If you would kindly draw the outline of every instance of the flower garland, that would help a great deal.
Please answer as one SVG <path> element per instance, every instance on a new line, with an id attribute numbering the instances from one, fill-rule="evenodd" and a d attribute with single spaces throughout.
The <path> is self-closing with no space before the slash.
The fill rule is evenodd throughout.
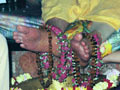
<path id="1" fill-rule="evenodd" d="M 93 84 L 94 84 L 95 80 L 99 79 L 98 78 L 99 73 L 100 69 L 100 68 L 102 65 L 100 61 L 101 59 L 101 54 L 99 50 L 100 50 L 99 47 L 100 43 L 99 45 L 99 40 L 97 34 L 95 34 L 92 36 L 88 35 L 90 34 L 85 33 L 85 35 L 84 34 L 83 32 L 83 36 L 85 36 L 87 36 L 87 37 L 91 42 L 92 50 L 92 54 L 89 62 L 91 63 L 88 65 L 89 71 L 87 77 L 89 78 L 85 78 L 84 76 L 84 78 L 80 76 L 80 65 L 78 63 L 80 62 L 79 58 L 77 58 L 76 54 L 75 57 L 76 57 L 74 61 L 73 60 L 73 65 L 72 63 L 74 70 L 74 74 L 73 72 L 75 80 L 74 78 L 73 81 L 76 82 L 77 87 L 78 86 L 82 85 L 80 86 L 89 86 Z"/>
<path id="2" fill-rule="evenodd" d="M 59 82 L 63 82 L 67 76 L 67 74 L 70 69 L 72 65 L 72 51 L 68 46 L 66 34 L 65 36 L 60 29 L 56 27 L 48 25 L 44 25 L 46 26 L 42 26 L 44 27 L 51 30 L 52 31 L 57 35 L 58 40 L 58 44 L 60 44 L 59 48 L 60 50 L 61 55 L 60 60 L 60 64 L 57 65 L 57 67 L 53 68 L 52 77 L 57 80 L 59 80 Z M 39 53 L 41 54 L 39 58 L 42 60 L 42 58 L 44 63 L 41 63 L 41 65 L 45 65 L 41 67 L 49 68 L 49 62 L 48 62 L 49 58 L 48 58 L 44 55 L 48 55 L 45 53 Z M 46 67 L 47 65 L 48 67 Z M 47 64 L 48 63 L 48 66 Z M 68 64 L 65 64 L 66 63 Z"/>
<path id="3" fill-rule="evenodd" d="M 107 73 L 106 71 L 104 75 L 106 75 L 106 77 L 107 78 L 103 79 L 104 80 L 98 83 L 93 86 L 93 90 L 105 90 L 109 89 L 113 87 L 116 87 L 118 85 L 119 81 L 118 79 L 120 78 L 120 72 L 119 71 L 115 69 L 110 69 L 112 70 L 108 70 Z M 102 87 L 101 88 L 101 86 L 102 86 Z"/>
<path id="4" fill-rule="evenodd" d="M 28 73 L 23 73 L 25 74 L 15 77 L 11 78 L 11 85 L 18 85 L 18 84 L 30 79 L 32 79 L 31 75 Z"/>
<path id="5" fill-rule="evenodd" d="M 100 46 L 99 39 L 97 35 L 98 34 L 95 34 L 91 37 L 89 34 L 83 35 L 88 37 L 87 38 L 91 41 L 92 51 L 92 56 L 90 60 L 90 66 L 89 64 L 88 69 L 92 71 L 93 72 L 88 72 L 87 75 L 88 73 L 87 77 L 89 78 L 81 79 L 80 76 L 80 71 L 77 71 L 80 69 L 80 65 L 76 64 L 80 61 L 78 60 L 74 61 L 73 53 L 71 48 L 69 48 L 69 40 L 68 40 L 66 35 L 63 33 L 62 32 L 59 28 L 49 25 L 44 25 L 46 26 L 42 26 L 44 27 L 49 30 L 50 30 L 55 33 L 59 41 L 58 44 L 60 44 L 61 57 L 60 58 L 60 64 L 57 65 L 57 71 L 58 69 L 57 73 L 53 72 L 54 71 L 54 67 L 52 70 L 53 74 L 52 72 L 52 77 L 57 80 L 59 80 L 59 82 L 63 82 L 68 75 L 68 71 L 71 70 L 73 70 L 74 78 L 76 79 L 73 79 L 74 84 L 73 86 L 75 85 L 80 86 L 84 86 L 86 87 L 90 85 L 93 86 L 98 79 L 99 72 L 100 70 L 101 65 L 102 67 L 101 55 L 99 47 Z M 88 32 L 86 25 L 87 26 L 84 22 L 85 21 L 78 21 L 77 23 L 81 25 L 82 24 L 84 30 Z M 71 62 L 69 64 L 69 68 L 66 64 L 67 61 Z M 72 62 L 76 63 L 75 66 Z M 79 32 L 75 32 L 73 33 L 77 33 Z M 83 23 L 78 23 L 81 22 Z M 39 57 L 42 58 L 44 57 Z M 47 62 L 50 63 L 52 62 Z M 49 69 L 50 65 L 48 68 Z M 58 74 L 59 76 L 56 75 Z M 49 60 L 49 57 L 48 58 Z"/>
<path id="6" fill-rule="evenodd" d="M 16 77 L 12 77 L 11 80 L 11 85 L 17 85 L 25 81 L 32 79 L 31 75 L 29 73 L 25 73 Z M 17 88 L 11 87 L 10 90 L 23 90 L 21 88 L 15 87 Z"/>
<path id="7" fill-rule="evenodd" d="M 69 70 L 72 70 L 75 78 L 73 81 L 75 80 L 74 85 L 74 86 L 78 85 L 76 86 L 84 87 L 85 90 L 98 90 L 99 86 L 101 85 L 105 86 L 100 90 L 103 90 L 108 89 L 117 85 L 118 84 L 114 84 L 118 81 L 117 80 L 114 81 L 116 82 L 111 82 L 111 80 L 105 78 L 98 81 L 99 77 L 99 71 L 102 64 L 101 61 L 101 55 L 99 49 L 99 45 L 100 45 L 98 36 L 95 34 L 92 36 L 86 33 L 85 36 L 87 36 L 87 40 L 88 38 L 91 42 L 92 50 L 92 57 L 90 60 L 90 65 L 88 65 L 88 69 L 92 70 L 94 72 L 90 73 L 90 72 L 87 73 L 89 77 L 83 80 L 80 78 L 80 71 L 78 71 L 76 71 L 80 69 L 80 66 L 77 64 L 79 60 L 73 53 L 74 53 L 70 47 L 69 49 L 69 40 L 68 40 L 66 35 L 58 28 L 50 25 L 44 25 L 46 26 L 42 26 L 49 30 L 53 31 L 56 35 L 58 39 L 58 44 L 60 44 L 59 48 L 61 55 L 60 60 L 60 64 L 58 64 L 56 68 L 51 68 L 52 64 L 53 64 L 52 59 L 49 61 L 51 55 L 50 52 L 48 54 L 46 53 L 39 53 L 40 58 L 39 56 L 38 58 L 42 61 L 40 62 L 36 62 L 39 63 L 39 64 L 44 66 L 41 67 L 41 65 L 40 68 L 45 67 L 46 69 L 50 69 L 50 73 L 47 74 L 51 76 L 55 79 L 60 81 L 58 82 L 63 82 L 68 75 Z M 83 22 L 78 24 L 83 24 L 83 29 L 87 31 L 86 26 L 83 21 L 81 21 Z M 46 88 L 46 85 L 43 87 Z M 52 47 L 51 49 L 48 51 L 52 50 Z M 118 80 L 118 74 L 116 80 L 117 78 Z M 73 59 L 76 58 L 76 60 Z M 40 82 L 42 80 L 41 78 Z M 79 32 L 74 32 L 77 33 Z M 57 72 L 56 70 L 57 67 Z M 50 84 L 47 86 L 48 87 Z M 65 88 L 61 89 L 62 90 Z M 39 73 L 41 73 L 40 71 Z M 49 79 L 51 79 L 50 77 Z M 47 55 L 49 56 L 46 56 Z M 70 63 L 67 63 L 68 62 Z M 79 66 L 76 66 L 77 65 Z M 97 81 L 99 82 L 96 82 Z"/>
<path id="8" fill-rule="evenodd" d="M 100 82 L 96 83 L 93 87 L 94 88 L 88 87 L 90 86 L 86 87 L 82 86 L 78 87 L 71 87 L 61 88 L 61 90 L 105 90 L 109 89 L 113 87 L 116 87 L 118 84 L 118 79 L 120 76 L 119 77 L 120 72 L 118 70 L 114 69 L 107 71 L 105 74 L 107 78 Z M 30 79 L 31 79 L 33 78 L 29 75 L 31 74 L 26 73 L 21 75 L 20 75 L 16 77 L 14 77 L 11 79 L 11 83 L 12 85 L 16 85 L 15 82 L 20 82 L 17 84 L 19 84 L 26 81 Z M 15 87 L 17 88 L 11 87 L 10 90 L 23 90 L 21 88 Z M 44 89 L 37 89 L 40 90 L 46 90 Z"/>
<path id="9" fill-rule="evenodd" d="M 52 42 L 51 29 L 50 31 L 48 27 L 47 33 L 48 31 L 48 37 L 49 47 L 48 60 L 49 64 L 46 64 L 45 66 L 48 70 L 49 74 L 48 72 L 48 79 L 45 84 L 43 77 L 44 79 L 43 74 L 41 63 L 41 59 L 39 58 L 40 56 L 39 52 L 37 55 L 37 59 L 36 63 L 37 61 L 38 71 L 38 75 L 40 76 L 39 79 L 41 84 L 44 88 L 48 88 L 51 83 L 52 85 L 52 75 L 53 61 L 52 48 Z"/>

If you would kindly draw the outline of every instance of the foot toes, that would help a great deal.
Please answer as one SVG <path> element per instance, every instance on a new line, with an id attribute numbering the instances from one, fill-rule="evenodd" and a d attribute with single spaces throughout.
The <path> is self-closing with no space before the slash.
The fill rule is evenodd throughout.
<path id="1" fill-rule="evenodd" d="M 89 52 L 89 50 L 85 50 L 85 53 L 88 54 Z"/>
<path id="2" fill-rule="evenodd" d="M 86 45 L 84 41 L 81 41 L 81 45 L 84 46 Z"/>
<path id="3" fill-rule="evenodd" d="M 80 47 L 78 42 L 77 41 L 71 40 L 71 46 L 73 49 L 78 48 Z"/>
<path id="4" fill-rule="evenodd" d="M 85 54 L 87 55 L 84 55 L 85 59 L 88 59 L 89 58 L 89 54 Z"/>
<path id="5" fill-rule="evenodd" d="M 20 44 L 20 47 L 25 48 L 25 45 L 24 44 Z"/>
<path id="6" fill-rule="evenodd" d="M 83 37 L 82 38 L 82 34 L 76 34 L 73 38 L 73 40 L 77 41 L 81 41 Z"/>
<path id="7" fill-rule="evenodd" d="M 15 39 L 16 43 L 20 43 L 20 40 L 16 40 Z"/>
<path id="8" fill-rule="evenodd" d="M 88 46 L 86 46 L 82 47 L 86 50 L 88 50 Z"/>
<path id="9" fill-rule="evenodd" d="M 18 31 L 25 34 L 29 33 L 30 29 L 29 31 L 30 28 L 23 26 L 18 26 L 17 29 Z"/>

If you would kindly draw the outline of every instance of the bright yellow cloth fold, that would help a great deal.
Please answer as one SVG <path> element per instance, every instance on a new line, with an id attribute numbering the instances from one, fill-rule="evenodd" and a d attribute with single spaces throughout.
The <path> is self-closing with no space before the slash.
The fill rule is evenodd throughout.
<path id="1" fill-rule="evenodd" d="M 45 21 L 46 21 L 51 18 L 57 17 L 69 22 L 72 22 L 77 19 L 82 20 L 89 20 L 99 22 L 104 22 L 112 26 L 117 30 L 119 27 L 120 29 L 120 0 L 42 0 L 42 16 Z"/>

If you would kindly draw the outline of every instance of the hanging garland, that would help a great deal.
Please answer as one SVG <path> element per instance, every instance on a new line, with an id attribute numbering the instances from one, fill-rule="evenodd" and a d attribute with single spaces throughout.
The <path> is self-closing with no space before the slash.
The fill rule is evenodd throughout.
<path id="1" fill-rule="evenodd" d="M 112 80 L 108 79 L 105 78 L 107 77 L 101 78 L 99 78 L 101 67 L 102 66 L 101 55 L 99 47 L 100 43 L 99 44 L 99 39 L 97 35 L 98 34 L 90 35 L 87 28 L 87 21 L 76 21 L 75 24 L 70 24 L 72 25 L 71 28 L 68 28 L 71 30 L 77 26 L 77 27 L 79 28 L 81 27 L 82 28 L 77 30 L 79 31 L 73 32 L 68 30 L 65 31 L 67 32 L 62 33 L 62 31 L 58 28 L 51 25 L 44 25 L 40 28 L 44 28 L 47 29 L 48 35 L 49 48 L 49 52 L 47 53 L 38 53 L 37 60 L 38 69 L 38 73 L 40 77 L 40 82 L 44 89 L 45 89 L 51 85 L 52 83 L 52 78 L 57 80 L 60 82 L 64 82 L 68 75 L 69 71 L 69 70 L 73 70 L 72 71 L 74 77 L 72 81 L 73 81 L 73 86 L 83 87 L 87 90 L 98 90 L 99 86 L 103 85 L 106 87 L 104 87 L 100 90 L 111 89 L 109 88 L 114 87 L 118 84 L 114 85 L 119 78 L 119 76 L 118 74 L 116 78 L 113 83 Z M 92 52 L 88 67 L 86 68 L 93 72 L 88 72 L 86 73 L 88 74 L 83 76 L 80 72 L 80 70 L 81 66 L 77 63 L 79 63 L 79 59 L 75 53 L 72 50 L 69 43 L 72 38 L 76 33 L 80 33 L 79 30 L 80 30 L 83 32 L 83 36 L 87 36 L 85 37 L 90 41 L 90 45 L 92 49 Z M 52 40 L 51 31 L 55 33 L 57 37 L 58 41 L 57 43 L 59 44 L 59 49 L 61 54 L 60 59 L 60 63 L 56 66 L 58 67 L 53 68 L 53 63 L 54 55 L 52 55 L 52 43 L 51 45 Z M 48 79 L 45 83 L 43 79 L 44 77 L 42 68 L 48 69 L 48 74 L 47 72 Z M 63 90 L 62 88 L 61 90 Z"/>
<path id="2" fill-rule="evenodd" d="M 97 79 L 99 74 L 99 70 L 102 64 L 100 64 L 102 63 L 98 60 L 101 59 L 101 54 L 99 50 L 99 45 L 100 45 L 98 36 L 96 35 L 98 34 L 96 34 L 92 36 L 89 35 L 91 34 L 85 33 L 87 32 L 83 33 L 83 35 L 88 37 L 86 38 L 91 42 L 91 46 L 93 46 L 92 49 L 92 55 L 90 59 L 91 64 L 88 67 L 93 71 L 92 73 L 88 73 L 89 78 L 85 80 L 81 80 L 80 77 L 80 65 L 77 63 L 79 63 L 79 59 L 77 58 L 74 58 L 73 52 L 71 48 L 69 48 L 69 44 L 70 40 L 68 39 L 72 39 L 72 38 L 76 33 L 80 33 L 79 32 L 84 30 L 88 32 L 88 30 L 86 29 L 87 24 L 84 24 L 88 22 L 84 21 L 86 22 L 80 21 L 76 21 L 75 24 L 70 28 L 72 28 L 77 25 L 78 30 L 73 30 L 72 34 L 70 30 L 70 33 L 66 30 L 65 34 L 58 28 L 51 25 L 45 25 L 41 28 L 43 28 L 43 27 L 49 31 L 50 34 L 50 30 L 55 33 L 58 39 L 58 44 L 60 44 L 60 49 L 61 53 L 60 60 L 60 64 L 57 65 L 57 73 L 52 73 L 54 70 L 53 66 L 51 66 L 53 62 L 53 58 L 50 58 L 53 56 L 52 53 L 51 40 L 52 40 L 51 36 L 52 35 L 48 36 L 49 41 L 49 46 L 50 50 L 49 48 L 48 59 L 50 61 L 46 62 L 49 63 L 48 71 L 49 69 L 51 70 L 47 72 L 49 72 L 48 75 L 50 77 L 50 73 L 51 74 L 52 74 L 50 79 L 52 82 L 52 76 L 54 79 L 59 80 L 59 82 L 63 82 L 68 75 L 68 71 L 71 69 L 73 70 L 73 74 L 76 82 L 73 84 L 78 86 L 82 85 L 86 86 L 92 84 L 90 83 L 94 82 L 94 79 L 98 80 Z M 42 66 L 43 68 L 41 61 L 40 64 L 38 68 L 40 68 L 39 71 L 40 69 L 39 73 L 42 73 L 38 75 L 40 75 L 40 81 L 44 88 L 49 86 L 50 84 L 48 86 L 44 83 L 43 82 L 43 75 Z M 39 55 L 38 54 L 38 58 L 42 58 L 43 60 L 43 57 Z M 70 63 L 66 65 L 66 62 L 68 62 Z M 58 73 L 58 75 L 60 76 L 56 77 Z M 51 38 L 50 40 L 49 37 Z M 76 57 L 76 55 L 74 56 Z M 73 60 L 75 59 L 75 61 Z M 81 27 L 78 27 L 79 26 Z"/>
<path id="3" fill-rule="evenodd" d="M 49 47 L 49 51 L 48 55 L 49 61 L 48 59 L 49 64 L 48 73 L 49 71 L 48 76 L 47 80 L 48 79 L 45 84 L 43 77 L 44 78 L 42 69 L 41 62 L 40 54 L 38 52 L 37 56 L 37 60 L 36 60 L 38 68 L 38 75 L 40 76 L 39 79 L 41 84 L 44 88 L 48 88 L 51 83 L 52 85 L 52 75 L 53 61 L 52 48 L 52 41 L 51 30 L 48 29 L 47 31 L 48 33 L 48 37 Z"/>

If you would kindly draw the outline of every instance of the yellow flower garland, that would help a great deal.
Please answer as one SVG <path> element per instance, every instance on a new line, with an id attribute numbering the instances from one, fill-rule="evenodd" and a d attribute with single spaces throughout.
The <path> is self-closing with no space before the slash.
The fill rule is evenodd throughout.
<path id="1" fill-rule="evenodd" d="M 116 87 L 118 82 L 118 78 L 120 73 L 118 72 L 118 71 L 114 70 L 110 71 L 106 73 L 108 81 L 109 79 L 112 84 L 111 88 L 114 87 Z M 93 86 L 93 90 L 107 90 L 108 84 L 106 81 L 102 81 L 104 82 L 100 82 L 96 84 Z M 16 76 L 16 81 L 20 81 L 20 83 L 21 83 L 27 80 L 31 79 L 33 78 L 29 75 L 31 74 L 26 73 L 22 75 L 21 75 L 17 77 Z M 57 88 L 51 88 L 48 90 L 74 90 L 73 87 L 69 87 L 61 88 L 61 86 L 57 87 L 59 84 L 59 82 L 55 80 L 52 81 L 57 84 L 53 84 L 56 85 Z M 85 87 L 81 86 L 82 87 L 75 87 L 75 90 L 89 90 Z M 10 90 L 22 90 L 22 89 L 17 87 L 15 88 L 11 87 Z M 11 82 L 12 83 L 16 82 L 14 81 L 12 77 Z M 44 89 L 36 89 L 39 90 L 46 90 Z M 26 79 L 24 78 L 27 77 Z M 64 86 L 63 84 L 62 86 Z"/>

